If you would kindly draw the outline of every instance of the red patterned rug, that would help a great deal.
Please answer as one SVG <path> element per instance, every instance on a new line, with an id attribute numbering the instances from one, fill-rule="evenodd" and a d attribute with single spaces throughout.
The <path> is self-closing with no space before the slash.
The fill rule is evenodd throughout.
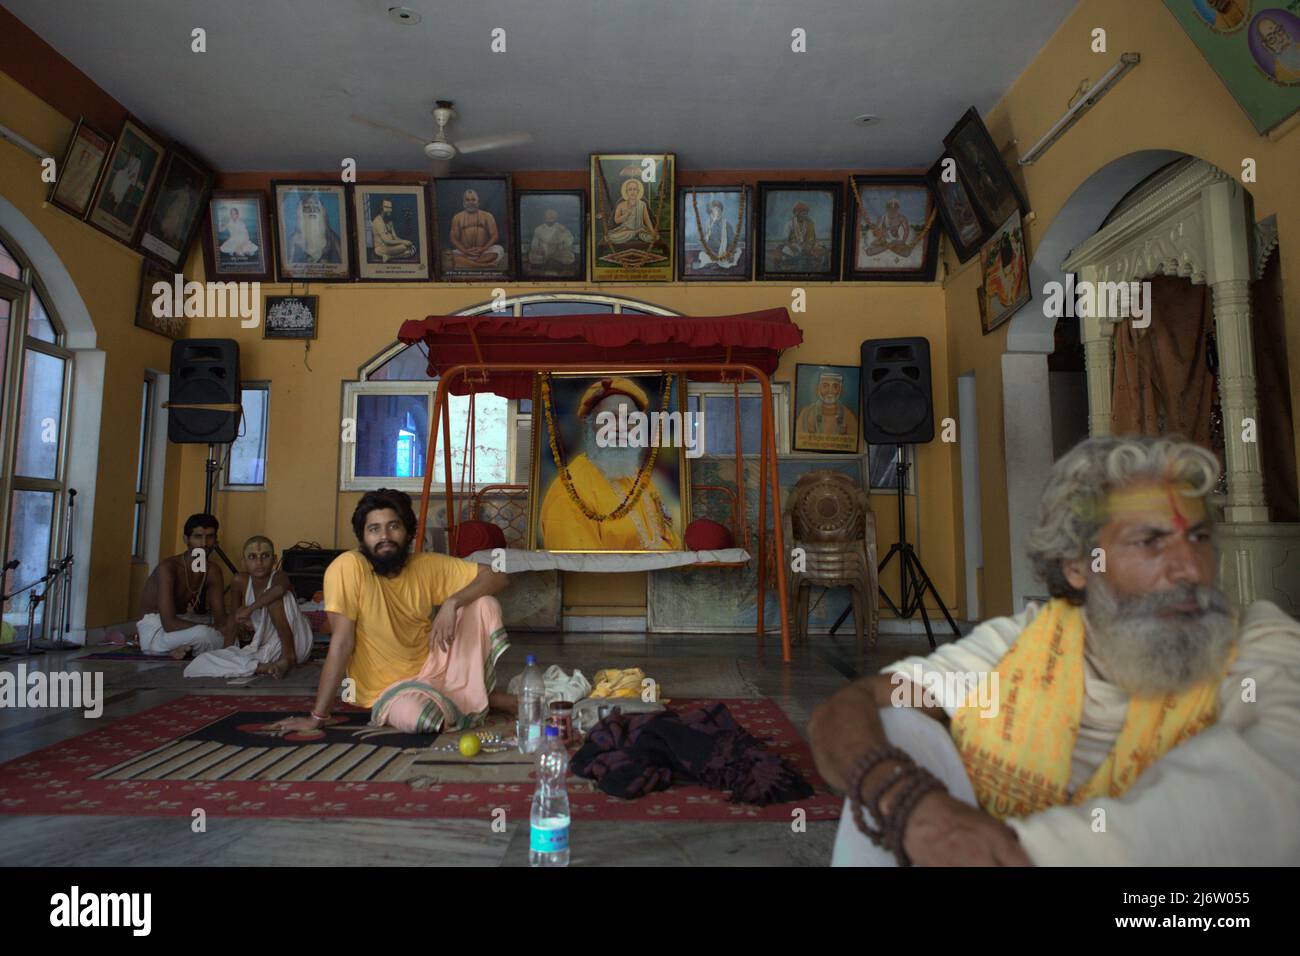
<path id="1" fill-rule="evenodd" d="M 488 818 L 496 808 L 505 808 L 508 818 L 528 814 L 533 790 L 531 763 L 512 754 L 466 759 L 429 749 L 430 739 L 369 726 L 367 710 L 337 710 L 331 726 L 305 734 L 282 736 L 267 734 L 265 725 L 286 715 L 303 713 L 312 704 L 309 697 L 191 695 L 184 697 L 0 766 L 0 813 L 189 816 L 200 806 L 211 816 L 398 818 Z M 726 794 L 686 784 L 630 801 L 601 794 L 590 780 L 569 777 L 572 817 L 604 820 L 791 821 L 794 809 L 804 809 L 807 820 L 838 820 L 842 803 L 816 774 L 809 748 L 776 703 L 762 699 L 724 699 L 737 722 L 791 762 L 817 790 L 809 799 L 764 807 L 730 803 Z M 706 701 L 675 700 L 673 708 L 686 708 Z M 436 742 L 445 745 L 455 737 L 443 734 Z"/>

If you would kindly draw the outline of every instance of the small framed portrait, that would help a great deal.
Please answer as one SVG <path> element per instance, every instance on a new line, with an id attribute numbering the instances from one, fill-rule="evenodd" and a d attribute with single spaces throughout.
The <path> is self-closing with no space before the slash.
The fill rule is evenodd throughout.
<path id="1" fill-rule="evenodd" d="M 164 142 L 132 119 L 127 118 L 114 146 L 107 168 L 101 177 L 87 219 L 91 224 L 128 245 L 132 243 L 143 217 L 145 202 L 159 176 L 165 152 Z"/>
<path id="2" fill-rule="evenodd" d="M 566 279 L 584 281 L 586 277 L 586 194 L 582 189 L 572 190 L 516 190 L 516 208 L 518 275 L 520 279 Z"/>
<path id="3" fill-rule="evenodd" d="M 1028 212 L 1029 208 L 994 143 L 976 109 L 972 107 L 957 123 L 943 141 L 950 156 L 956 160 L 959 175 L 980 214 L 988 225 L 1004 223 L 1013 211 Z"/>
<path id="4" fill-rule="evenodd" d="M 214 178 L 211 170 L 174 146 L 167 153 L 159 180 L 143 219 L 144 225 L 136 246 L 143 252 L 174 268 L 182 265 L 201 220 Z"/>
<path id="5" fill-rule="evenodd" d="M 375 281 L 429 280 L 431 264 L 426 193 L 420 184 L 356 184 L 352 190 L 356 229 L 356 256 L 359 279 Z"/>
<path id="6" fill-rule="evenodd" d="M 958 174 L 955 161 L 946 151 L 925 175 L 938 207 L 940 219 L 960 262 L 964 263 L 977 253 L 988 233 L 988 228 L 977 214 L 967 191 Z"/>
<path id="7" fill-rule="evenodd" d="M 686 388 L 683 376 L 666 372 L 608 373 L 536 374 L 533 404 L 536 426 L 533 430 L 530 505 L 529 548 L 573 552 L 637 552 L 682 550 L 690 514 L 689 465 L 685 452 Z"/>
<path id="8" fill-rule="evenodd" d="M 757 233 L 761 240 L 760 253 L 756 261 L 756 278 L 760 280 L 789 278 L 805 281 L 833 281 L 839 279 L 842 185 L 837 182 L 759 182 L 757 198 Z"/>
<path id="9" fill-rule="evenodd" d="M 317 334 L 318 308 L 319 297 L 314 295 L 272 295 L 264 297 L 265 311 L 263 329 L 263 339 L 315 339 Z"/>
<path id="10" fill-rule="evenodd" d="M 1006 321 L 1031 298 L 1025 242 L 1019 211 L 1015 211 L 981 248 L 981 284 L 977 291 L 983 333 L 988 334 Z"/>
<path id="11" fill-rule="evenodd" d="M 676 230 L 675 223 L 675 154 L 591 154 L 590 163 L 592 281 L 669 282 L 674 279 Z"/>
<path id="12" fill-rule="evenodd" d="M 752 241 L 754 213 L 751 187 L 742 185 L 729 186 L 683 186 L 678 193 L 678 274 L 683 281 L 746 281 L 752 277 Z"/>
<path id="13" fill-rule="evenodd" d="M 80 219 L 85 217 L 98 182 L 112 147 L 112 140 L 89 125 L 82 116 L 75 128 L 62 161 L 57 168 L 57 180 L 51 187 L 47 199 L 54 206 Z"/>
<path id="14" fill-rule="evenodd" d="M 212 193 L 204 223 L 202 246 L 207 278 L 218 280 L 269 281 L 271 276 L 270 232 L 266 196 L 262 190 L 249 191 L 217 191 Z"/>
<path id="15" fill-rule="evenodd" d="M 794 451 L 858 454 L 860 448 L 860 366 L 797 364 L 795 386 Z"/>
<path id="16" fill-rule="evenodd" d="M 176 271 L 146 256 L 142 260 L 142 270 L 135 322 L 136 326 L 174 340 L 184 338 L 184 322 L 183 309 L 177 309 L 173 291 Z M 167 291 L 155 290 L 157 283 L 165 285 Z"/>
<path id="17" fill-rule="evenodd" d="M 852 197 L 845 259 L 844 278 L 849 280 L 933 281 L 936 272 L 938 253 L 937 207 L 924 176 L 914 175 L 850 176 L 849 184 Z"/>
<path id="18" fill-rule="evenodd" d="M 277 253 L 276 268 L 278 281 L 315 280 L 349 280 L 352 276 L 352 219 L 346 189 L 342 184 L 325 181 L 313 182 L 272 181 L 272 189 Z"/>
<path id="19" fill-rule="evenodd" d="M 438 277 L 444 281 L 485 282 L 514 279 L 511 177 L 503 175 L 454 176 L 435 179 L 432 184 L 435 231 L 435 267 Z"/>

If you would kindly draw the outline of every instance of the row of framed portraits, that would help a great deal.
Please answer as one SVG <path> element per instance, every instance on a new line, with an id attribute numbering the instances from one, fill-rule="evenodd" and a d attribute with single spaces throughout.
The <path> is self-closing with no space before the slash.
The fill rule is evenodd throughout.
<path id="1" fill-rule="evenodd" d="M 178 268 L 183 264 L 200 222 L 214 181 L 213 171 L 181 146 L 168 142 L 131 117 L 127 117 L 116 139 L 112 139 L 80 118 L 50 187 L 47 201 L 58 209 L 85 221 L 106 234 L 167 267 Z"/>

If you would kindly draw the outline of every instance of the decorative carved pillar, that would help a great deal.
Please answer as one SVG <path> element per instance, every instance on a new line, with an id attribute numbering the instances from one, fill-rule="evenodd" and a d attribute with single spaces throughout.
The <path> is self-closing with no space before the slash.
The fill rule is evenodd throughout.
<path id="1" fill-rule="evenodd" d="M 1080 317 L 1080 330 L 1085 356 L 1089 412 L 1089 435 L 1095 437 L 1109 435 L 1112 409 L 1113 371 L 1112 351 L 1114 327 L 1111 323 L 1094 315 Z M 1077 277 L 1080 282 L 1096 282 L 1097 270 L 1091 266 L 1081 269 Z"/>
<path id="2" fill-rule="evenodd" d="M 1256 433 L 1243 440 L 1243 421 L 1259 422 L 1250 313 L 1249 282 L 1253 273 L 1248 240 L 1253 227 L 1248 217 L 1244 191 L 1233 181 L 1224 179 L 1207 186 L 1201 194 L 1208 232 L 1211 237 L 1208 280 L 1212 290 L 1219 359 L 1219 387 L 1223 417 L 1228 492 L 1224 516 L 1228 523 L 1268 523 L 1268 516 Z"/>

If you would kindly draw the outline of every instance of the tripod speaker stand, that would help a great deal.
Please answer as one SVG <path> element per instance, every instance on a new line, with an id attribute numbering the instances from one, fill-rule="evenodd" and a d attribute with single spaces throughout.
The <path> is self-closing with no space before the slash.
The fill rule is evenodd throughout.
<path id="1" fill-rule="evenodd" d="M 883 588 L 879 588 L 881 597 L 900 620 L 909 620 L 920 611 L 931 649 L 937 647 L 924 600 L 927 592 L 932 595 L 955 636 L 960 637 L 960 632 L 906 535 L 904 490 L 906 485 L 906 475 L 911 465 L 906 458 L 904 445 L 899 444 L 896 464 L 899 540 L 893 544 L 878 566 L 878 571 L 882 573 L 891 560 L 898 554 L 900 573 L 900 601 L 897 606 Z M 852 608 L 846 608 L 829 630 L 833 635 L 850 613 Z"/>

